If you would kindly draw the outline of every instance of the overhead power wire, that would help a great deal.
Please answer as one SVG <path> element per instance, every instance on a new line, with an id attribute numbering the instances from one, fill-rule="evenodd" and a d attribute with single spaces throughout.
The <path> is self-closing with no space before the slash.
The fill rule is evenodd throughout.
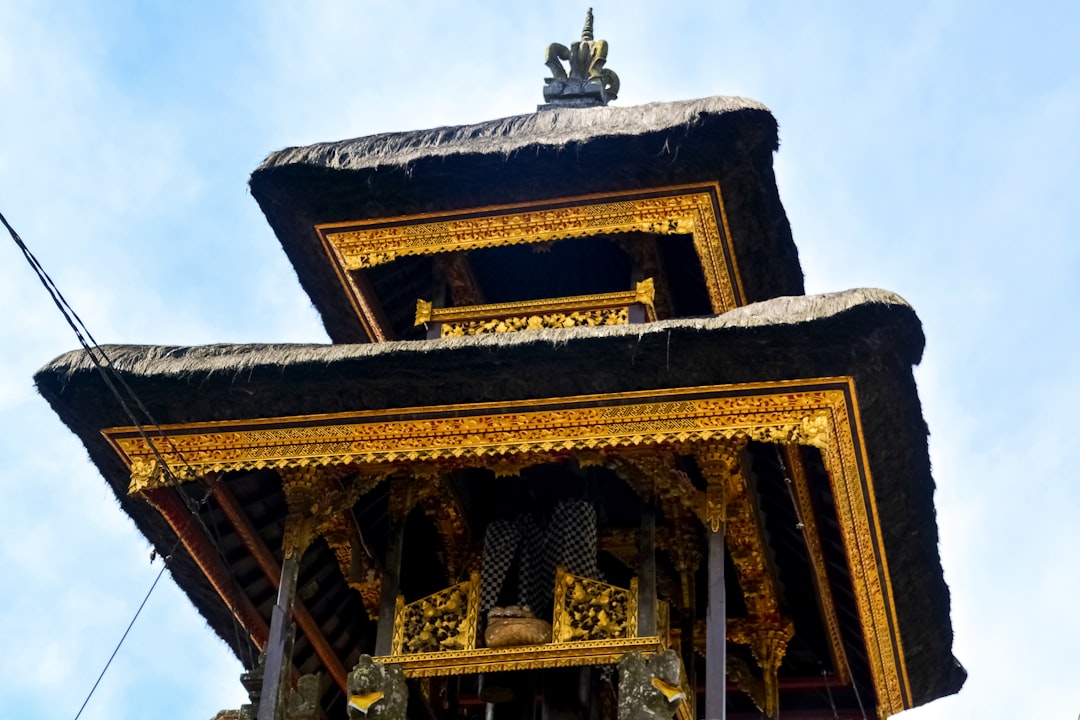
<path id="1" fill-rule="evenodd" d="M 189 512 L 183 527 L 177 529 L 177 539 L 164 559 L 162 567 L 73 720 L 78 720 L 121 647 L 181 542 L 181 535 L 192 521 L 199 525 L 222 560 L 227 562 L 215 524 L 214 531 L 207 527 L 199 513 L 199 508 L 208 501 L 214 489 L 215 482 L 210 484 L 202 497 L 197 501 L 181 490 L 179 481 L 155 443 L 128 403 L 128 399 L 155 430 L 155 435 L 167 444 L 180 463 L 194 476 L 194 471 L 170 437 L 156 421 L 138 396 L 115 367 L 111 359 L 94 337 L 33 253 L 1 212 L 0 221 L 6 229 L 73 332 L 105 384 L 154 456 L 167 482 L 174 488 Z M 237 619 L 232 616 L 236 649 L 244 647 Z"/>
<path id="2" fill-rule="evenodd" d="M 120 639 L 98 676 L 94 684 L 75 716 L 74 720 L 78 720 L 117 654 L 164 573 L 171 555 L 163 559 L 162 567 L 143 599 Z"/>
<path id="3" fill-rule="evenodd" d="M 132 424 L 151 450 L 167 478 L 172 484 L 178 481 L 155 444 L 147 434 L 143 422 L 141 423 L 116 385 L 119 384 L 148 422 L 166 442 L 188 470 L 192 470 L 170 438 L 157 423 L 137 395 L 117 371 L 108 355 L 96 340 L 40 263 L 5 217 L 0 212 L 0 220 L 3 224 L 72 330 L 111 393 L 119 403 Z M 191 499 L 183 495 L 183 500 L 190 510 L 194 510 Z"/>

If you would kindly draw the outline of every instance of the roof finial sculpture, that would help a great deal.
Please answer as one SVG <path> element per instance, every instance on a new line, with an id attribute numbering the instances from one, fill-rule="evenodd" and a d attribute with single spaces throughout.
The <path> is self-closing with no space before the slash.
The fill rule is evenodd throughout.
<path id="1" fill-rule="evenodd" d="M 593 14 L 591 6 L 587 12 L 585 23 L 582 32 L 581 41 L 594 41 L 593 28 Z"/>
<path id="2" fill-rule="evenodd" d="M 546 50 L 545 64 L 551 69 L 553 77 L 545 79 L 544 98 L 547 104 L 541 105 L 540 109 L 555 107 L 589 107 L 606 105 L 610 100 L 616 99 L 619 88 L 619 79 L 615 72 L 604 67 L 607 57 L 608 43 L 604 40 L 594 40 L 592 7 L 588 9 L 580 41 L 572 43 L 570 48 L 558 43 L 551 43 Z M 564 60 L 569 62 L 569 74 L 563 64 Z"/>

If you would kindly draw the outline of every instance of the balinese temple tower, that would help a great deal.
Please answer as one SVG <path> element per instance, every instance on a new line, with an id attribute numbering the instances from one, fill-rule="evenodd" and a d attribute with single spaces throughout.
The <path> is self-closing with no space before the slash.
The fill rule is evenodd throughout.
<path id="1" fill-rule="evenodd" d="M 548 48 L 544 102 L 537 112 L 471 125 L 373 136 L 275 151 L 252 173 L 250 188 L 324 323 L 333 344 L 105 347 L 116 371 L 149 412 L 134 428 L 83 351 L 58 357 L 35 376 L 39 390 L 85 446 L 119 500 L 206 620 L 244 663 L 252 704 L 218 717 L 451 720 L 643 720 L 647 718 L 885 718 L 959 690 L 966 674 L 952 654 L 949 596 L 940 565 L 927 436 L 912 373 L 925 343 L 919 320 L 905 300 L 885 290 L 859 289 L 809 297 L 772 171 L 778 126 L 766 106 L 731 96 L 631 107 L 612 106 L 620 80 L 606 65 L 607 43 L 594 39 L 591 12 L 580 41 Z"/>

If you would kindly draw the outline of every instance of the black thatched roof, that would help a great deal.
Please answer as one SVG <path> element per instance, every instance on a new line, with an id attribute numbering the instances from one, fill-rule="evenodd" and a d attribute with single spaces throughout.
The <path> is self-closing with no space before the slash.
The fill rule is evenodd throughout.
<path id="1" fill-rule="evenodd" d="M 495 401 L 849 375 L 855 382 L 915 705 L 958 691 L 965 673 L 953 657 L 948 590 L 942 577 L 925 427 L 911 371 L 921 356 L 924 341 L 918 317 L 900 297 L 881 290 L 857 290 L 821 296 L 781 297 L 710 318 L 592 329 L 552 330 L 448 340 L 360 345 L 284 345 L 180 347 L 113 346 L 105 348 L 116 368 L 160 423 L 245 419 L 486 401 Z M 140 500 L 127 497 L 128 473 L 100 433 L 102 428 L 128 424 L 83 352 L 61 355 L 36 375 L 37 388 L 85 445 L 122 504 L 144 534 L 162 551 L 170 548 L 174 536 L 157 513 Z M 178 582 L 215 629 L 231 642 L 230 615 L 186 556 L 172 566 Z"/>
<path id="2" fill-rule="evenodd" d="M 313 228 L 316 224 L 449 211 L 493 205 L 715 181 L 720 183 L 744 286 L 749 302 L 803 293 L 802 274 L 773 176 L 772 155 L 778 146 L 776 121 L 766 107 L 743 98 L 717 98 L 639 106 L 549 110 L 471 125 L 381 135 L 283 150 L 269 156 L 251 177 L 250 187 L 335 342 L 363 342 L 367 339 L 351 308 Z"/>

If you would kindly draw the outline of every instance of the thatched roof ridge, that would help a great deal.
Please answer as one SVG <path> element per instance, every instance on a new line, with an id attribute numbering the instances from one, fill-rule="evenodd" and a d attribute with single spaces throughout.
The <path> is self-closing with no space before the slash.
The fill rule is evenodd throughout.
<path id="1" fill-rule="evenodd" d="M 810 296 L 786 296 L 756 303 L 713 317 L 667 320 L 647 324 L 559 329 L 418 341 L 371 344 L 218 344 L 190 347 L 111 345 L 104 349 L 114 367 L 121 372 L 166 377 L 210 376 L 221 373 L 239 376 L 255 368 L 265 366 L 289 366 L 306 363 L 329 364 L 346 360 L 400 353 L 424 353 L 468 347 L 481 348 L 508 348 L 536 344 L 558 346 L 580 339 L 629 337 L 636 338 L 679 330 L 713 331 L 728 328 L 760 328 L 779 325 L 796 325 L 832 317 L 862 305 L 873 304 L 911 309 L 910 305 L 897 294 L 882 289 L 854 289 L 846 291 Z M 41 369 L 40 373 L 68 377 L 96 369 L 86 351 L 76 350 L 59 356 Z"/>
<path id="2" fill-rule="evenodd" d="M 311 164 L 333 169 L 357 169 L 391 165 L 405 166 L 422 157 L 446 156 L 453 154 L 495 154 L 508 156 L 527 147 L 544 146 L 561 148 L 573 143 L 583 143 L 597 138 L 624 135 L 636 135 L 695 125 L 700 122 L 703 115 L 753 111 L 769 114 L 768 108 L 759 102 L 739 97 L 712 97 L 703 99 L 625 107 L 612 106 L 552 109 L 473 124 L 407 132 L 384 133 L 342 141 L 317 143 L 306 147 L 292 147 L 271 153 L 256 171 L 297 164 Z"/>

